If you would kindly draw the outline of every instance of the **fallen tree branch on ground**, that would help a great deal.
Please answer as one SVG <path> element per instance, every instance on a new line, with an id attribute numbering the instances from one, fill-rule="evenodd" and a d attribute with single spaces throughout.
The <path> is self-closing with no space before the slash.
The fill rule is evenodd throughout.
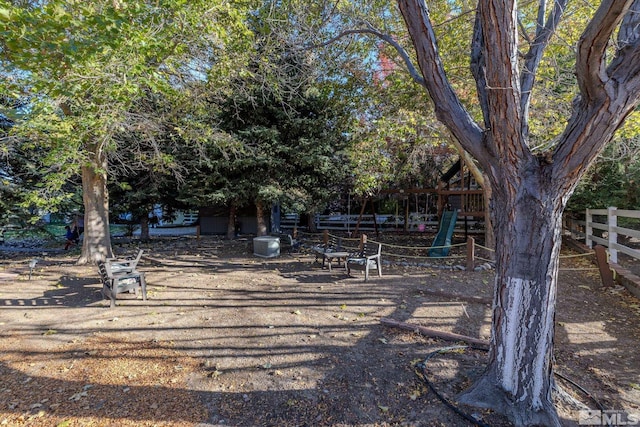
<path id="1" fill-rule="evenodd" d="M 451 341 L 461 341 L 485 347 L 489 347 L 489 341 L 452 333 L 440 331 L 409 323 L 401 322 L 386 318 L 381 318 L 380 321 L 383 325 L 402 329 L 420 333 L 420 334 L 431 337 L 435 337 Z"/>

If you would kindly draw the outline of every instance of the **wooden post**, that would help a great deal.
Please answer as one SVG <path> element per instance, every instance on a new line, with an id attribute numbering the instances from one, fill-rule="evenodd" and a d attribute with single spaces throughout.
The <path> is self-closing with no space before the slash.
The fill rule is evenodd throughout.
<path id="1" fill-rule="evenodd" d="M 410 219 L 409 210 L 409 202 L 408 195 L 404 200 L 405 204 L 404 221 L 404 232 L 408 232 L 409 230 L 409 217 Z"/>
<path id="2" fill-rule="evenodd" d="M 475 239 L 472 237 L 468 237 L 467 240 L 467 261 L 466 270 L 469 271 L 473 271 L 475 266 L 475 262 L 474 258 L 475 254 Z"/>
<path id="3" fill-rule="evenodd" d="M 608 222 L 607 220 L 608 232 L 608 245 L 610 257 L 612 263 L 618 263 L 616 246 L 617 244 L 617 207 L 608 207 L 607 212 Z"/>
<path id="4" fill-rule="evenodd" d="M 607 255 L 605 247 L 601 245 L 596 245 L 594 249 L 595 251 L 597 264 L 600 271 L 601 279 L 604 287 L 609 287 L 614 285 L 613 274 L 610 267 L 607 259 Z"/>
<path id="5" fill-rule="evenodd" d="M 323 244 L 326 246 L 328 244 L 329 240 L 329 233 L 327 229 L 326 228 L 323 232 Z"/>
<path id="6" fill-rule="evenodd" d="M 593 232 L 592 226 L 592 222 L 593 218 L 590 209 L 586 209 L 585 220 L 585 243 L 589 248 L 593 248 L 593 241 L 591 240 L 591 236 Z"/>
<path id="7" fill-rule="evenodd" d="M 356 237 L 359 230 L 360 223 L 364 214 L 365 209 L 368 201 L 368 198 L 365 197 L 363 201 L 363 202 L 359 216 L 357 221 L 356 226 L 353 233 L 354 237 L 355 235 Z"/>
<path id="8" fill-rule="evenodd" d="M 367 236 L 366 234 L 362 234 L 360 241 L 360 243 L 359 248 L 361 252 L 364 248 L 364 245 L 367 241 Z"/>

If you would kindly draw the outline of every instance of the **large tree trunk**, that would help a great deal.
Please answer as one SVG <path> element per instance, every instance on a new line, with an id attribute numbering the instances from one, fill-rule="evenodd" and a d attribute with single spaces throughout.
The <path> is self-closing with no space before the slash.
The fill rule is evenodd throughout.
<path id="1" fill-rule="evenodd" d="M 140 220 L 140 240 L 143 241 L 150 241 L 149 220 L 148 215 L 143 215 Z"/>
<path id="2" fill-rule="evenodd" d="M 318 231 L 315 220 L 315 213 L 311 212 L 310 212 L 306 214 L 307 216 L 307 220 L 308 228 L 309 233 L 317 233 Z"/>
<path id="3" fill-rule="evenodd" d="M 535 169 L 512 175 L 510 183 L 517 185 L 503 185 L 498 190 L 497 183 L 493 184 L 492 214 L 497 244 L 496 254 L 497 258 L 491 345 L 488 366 L 484 374 L 460 399 L 464 403 L 492 409 L 507 416 L 516 425 L 560 426 L 559 420 L 551 398 L 554 325 L 558 264 L 558 257 L 561 245 L 562 199 L 552 187 Z"/>
<path id="4" fill-rule="evenodd" d="M 263 236 L 267 234 L 267 226 L 265 218 L 265 212 L 264 205 L 262 201 L 256 201 L 256 205 L 257 227 L 257 236 Z"/>
<path id="5" fill-rule="evenodd" d="M 227 227 L 226 238 L 229 240 L 233 240 L 237 235 L 240 231 L 239 229 L 239 225 L 237 221 L 237 211 L 238 211 L 236 203 L 231 202 L 229 209 L 228 225 Z"/>
<path id="6" fill-rule="evenodd" d="M 96 263 L 113 255 L 110 238 L 107 181 L 106 171 L 107 167 L 106 155 L 102 154 L 95 154 L 93 164 L 82 165 L 82 176 L 83 198 L 85 213 L 85 226 L 82 252 L 77 264 Z"/>

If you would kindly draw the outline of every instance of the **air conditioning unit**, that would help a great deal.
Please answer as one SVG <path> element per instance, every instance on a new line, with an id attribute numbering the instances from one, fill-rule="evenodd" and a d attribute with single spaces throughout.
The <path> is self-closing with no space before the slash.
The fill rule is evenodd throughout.
<path id="1" fill-rule="evenodd" d="M 279 237 L 267 236 L 261 236 L 259 237 L 255 237 L 253 240 L 254 255 L 265 258 L 269 258 L 276 257 L 280 255 L 280 241 Z"/>

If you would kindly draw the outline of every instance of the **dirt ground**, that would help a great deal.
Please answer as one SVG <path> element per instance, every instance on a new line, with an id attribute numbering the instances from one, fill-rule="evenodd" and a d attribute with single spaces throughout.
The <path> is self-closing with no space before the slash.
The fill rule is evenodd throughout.
<path id="1" fill-rule="evenodd" d="M 102 296 L 96 266 L 76 266 L 77 252 L 49 252 L 45 254 L 3 252 L 0 257 L 0 426 L 468 426 L 473 425 L 438 399 L 436 392 L 452 400 L 482 372 L 486 356 L 483 351 L 466 349 L 432 352 L 458 344 L 381 324 L 384 318 L 483 339 L 489 339 L 493 270 L 471 272 L 397 264 L 384 265 L 382 278 L 374 276 L 366 284 L 359 272 L 349 277 L 342 268 L 324 269 L 307 250 L 270 259 L 255 258 L 248 248 L 248 241 L 223 241 L 213 237 L 173 237 L 113 245 L 118 255 L 134 255 L 139 246 L 146 251 L 138 268 L 147 274 L 148 302 L 127 294 L 113 310 Z M 557 401 L 564 426 L 577 425 L 579 408 L 622 410 L 640 414 L 640 302 L 623 288 L 604 289 L 592 264 L 585 258 L 562 258 L 556 324 L 556 371 L 576 384 L 558 377 L 558 383 L 584 406 Z M 461 406 L 460 412 L 496 427 L 509 424 L 490 412 Z M 38 258 L 30 278 L 29 261 Z M 427 360 L 423 371 L 418 364 Z"/>

